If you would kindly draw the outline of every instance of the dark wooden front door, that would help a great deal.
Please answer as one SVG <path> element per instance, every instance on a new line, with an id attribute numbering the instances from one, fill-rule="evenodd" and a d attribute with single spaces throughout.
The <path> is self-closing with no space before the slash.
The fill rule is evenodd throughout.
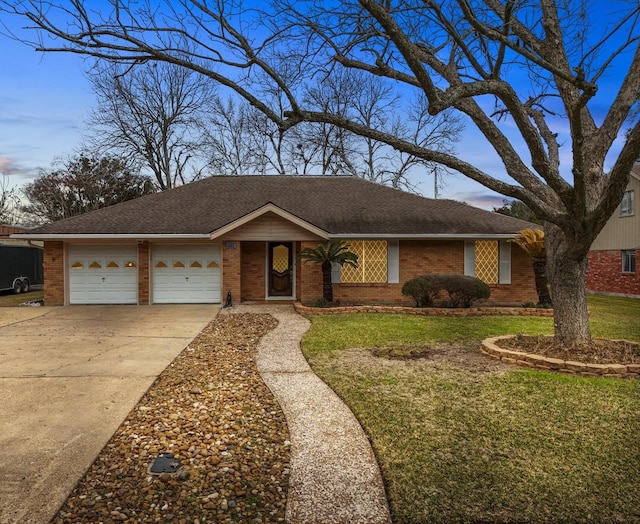
<path id="1" fill-rule="evenodd" d="M 286 242 L 280 242 L 278 243 L 269 243 L 269 296 L 274 296 L 291 297 L 293 294 L 293 247 L 292 243 Z"/>

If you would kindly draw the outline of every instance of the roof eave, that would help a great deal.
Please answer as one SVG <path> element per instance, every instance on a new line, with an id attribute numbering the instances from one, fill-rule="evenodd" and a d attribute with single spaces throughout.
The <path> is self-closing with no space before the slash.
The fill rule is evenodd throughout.
<path id="1" fill-rule="evenodd" d="M 148 240 L 169 239 L 173 240 L 186 239 L 208 239 L 210 234 L 14 234 L 9 237 L 12 238 L 30 240 L 54 241 L 58 240 L 62 241 L 69 240 Z"/>
<path id="2" fill-rule="evenodd" d="M 511 239 L 519 236 L 519 233 L 489 234 L 478 233 L 464 234 L 404 234 L 400 233 L 396 234 L 367 234 L 359 233 L 355 234 L 347 233 L 331 234 L 328 239 L 406 239 L 427 239 L 450 240 L 500 240 Z"/>

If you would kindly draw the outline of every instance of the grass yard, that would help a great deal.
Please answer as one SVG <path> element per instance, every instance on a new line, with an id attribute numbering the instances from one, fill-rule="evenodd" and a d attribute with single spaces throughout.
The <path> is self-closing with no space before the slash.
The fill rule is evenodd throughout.
<path id="1" fill-rule="evenodd" d="M 45 293 L 41 290 L 32 290 L 27 293 L 22 294 L 16 294 L 12 291 L 0 292 L 0 307 L 11 307 L 20 305 L 22 303 L 31 301 L 42 300 Z"/>
<path id="2" fill-rule="evenodd" d="M 592 379 L 524 370 L 488 359 L 479 352 L 479 340 L 489 336 L 508 333 L 541 334 L 552 332 L 553 319 L 520 317 L 448 318 L 366 314 L 312 317 L 313 326 L 303 340 L 303 351 L 318 374 L 348 403 L 370 436 L 384 476 L 395 523 L 522 522 L 640 522 L 640 380 Z M 640 300 L 594 296 L 589 297 L 593 336 L 640 341 Z M 417 350 L 426 354 L 425 358 L 384 358 L 374 354 L 403 356 Z"/>

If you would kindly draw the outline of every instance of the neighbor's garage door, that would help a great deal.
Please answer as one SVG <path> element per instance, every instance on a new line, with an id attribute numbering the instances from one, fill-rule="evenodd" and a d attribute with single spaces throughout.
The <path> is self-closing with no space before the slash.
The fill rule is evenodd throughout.
<path id="1" fill-rule="evenodd" d="M 220 285 L 220 245 L 165 245 L 159 244 L 152 247 L 152 264 L 153 272 L 152 276 L 153 302 L 158 303 L 217 303 L 221 302 Z"/>
<path id="2" fill-rule="evenodd" d="M 69 251 L 69 303 L 74 304 L 137 304 L 137 245 L 71 245 Z"/>

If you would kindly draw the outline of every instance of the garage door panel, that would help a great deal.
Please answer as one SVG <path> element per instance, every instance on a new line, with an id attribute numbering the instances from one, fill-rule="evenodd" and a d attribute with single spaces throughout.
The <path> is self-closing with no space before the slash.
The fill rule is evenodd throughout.
<path id="1" fill-rule="evenodd" d="M 137 304 L 137 247 L 133 245 L 71 245 L 69 251 L 69 303 L 74 304 Z"/>
<path id="2" fill-rule="evenodd" d="M 220 283 L 220 245 L 155 245 L 152 252 L 153 284 L 153 302 L 158 303 L 217 303 L 221 302 Z"/>

